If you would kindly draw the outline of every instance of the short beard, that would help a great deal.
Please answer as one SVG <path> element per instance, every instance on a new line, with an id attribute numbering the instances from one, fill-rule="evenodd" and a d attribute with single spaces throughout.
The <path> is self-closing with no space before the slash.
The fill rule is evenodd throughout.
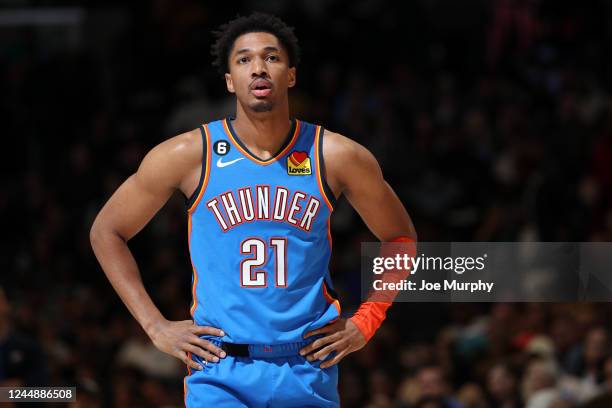
<path id="1" fill-rule="evenodd" d="M 249 107 L 255 112 L 268 112 L 272 110 L 274 105 L 272 102 L 266 101 L 259 101 L 255 103 L 249 105 Z"/>

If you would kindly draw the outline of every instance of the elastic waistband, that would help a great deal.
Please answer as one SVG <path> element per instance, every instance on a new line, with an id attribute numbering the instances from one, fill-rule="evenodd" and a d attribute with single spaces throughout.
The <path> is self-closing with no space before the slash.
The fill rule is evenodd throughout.
<path id="1" fill-rule="evenodd" d="M 224 350 L 228 355 L 238 357 L 265 358 L 286 357 L 299 355 L 299 350 L 311 343 L 314 339 L 306 341 L 266 345 L 262 344 L 246 344 L 228 343 L 216 340 L 217 339 L 209 339 L 209 341 Z"/>

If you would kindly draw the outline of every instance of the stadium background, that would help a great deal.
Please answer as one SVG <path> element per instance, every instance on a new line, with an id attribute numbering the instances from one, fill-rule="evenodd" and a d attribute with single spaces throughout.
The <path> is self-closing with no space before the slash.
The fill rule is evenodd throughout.
<path id="1" fill-rule="evenodd" d="M 303 51 L 297 86 L 290 95 L 293 115 L 345 134 L 366 146 L 378 157 L 386 177 L 406 205 L 422 241 L 610 241 L 612 237 L 612 114 L 610 53 L 612 4 L 604 1 L 534 0 L 422 0 L 398 3 L 369 0 L 199 2 L 194 0 L 135 2 L 4 0 L 0 12 L 0 97 L 4 151 L 0 203 L 3 235 L 0 310 L 0 385 L 78 385 L 79 406 L 138 407 L 181 406 L 183 366 L 171 357 L 158 354 L 108 283 L 90 249 L 88 234 L 94 216 L 115 188 L 136 169 L 145 152 L 162 140 L 233 111 L 233 101 L 210 63 L 211 29 L 239 14 L 257 10 L 273 12 L 295 27 Z M 612 363 L 609 332 L 612 307 L 608 304 L 395 304 L 383 328 L 365 349 L 342 362 L 339 390 L 345 407 L 534 407 L 612 406 Z M 188 318 L 190 270 L 186 238 L 186 216 L 183 198 L 177 193 L 146 229 L 130 242 L 149 291 L 168 319 Z M 334 253 L 331 269 L 345 312 L 350 313 L 359 302 L 359 243 L 374 239 L 343 199 L 333 219 Z"/>

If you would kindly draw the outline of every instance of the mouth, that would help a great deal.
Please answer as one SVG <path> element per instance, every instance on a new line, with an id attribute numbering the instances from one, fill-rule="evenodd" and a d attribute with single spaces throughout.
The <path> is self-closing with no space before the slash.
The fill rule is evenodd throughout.
<path id="1" fill-rule="evenodd" d="M 270 81 L 263 79 L 257 79 L 251 83 L 250 90 L 253 95 L 257 98 L 263 98 L 267 96 L 271 93 L 272 88 L 272 84 Z"/>

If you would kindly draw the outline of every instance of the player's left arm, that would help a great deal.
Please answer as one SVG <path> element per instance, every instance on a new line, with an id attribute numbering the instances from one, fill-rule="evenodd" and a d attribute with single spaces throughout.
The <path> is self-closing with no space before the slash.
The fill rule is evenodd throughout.
<path id="1" fill-rule="evenodd" d="M 323 150 L 327 182 L 336 196 L 344 194 L 349 202 L 359 214 L 372 233 L 380 240 L 384 242 L 392 241 L 401 237 L 414 241 L 417 237 L 414 226 L 405 208 L 391 187 L 385 180 L 377 160 L 365 147 L 341 135 L 326 131 L 323 142 Z M 336 353 L 333 358 L 322 363 L 320 367 L 325 368 L 337 363 L 346 355 L 362 348 L 374 333 L 365 333 L 350 319 L 340 319 L 322 328 L 307 333 L 305 337 L 321 334 L 325 335 L 300 351 L 310 362 L 318 359 L 323 360 L 332 352 Z M 383 311 L 371 302 L 362 306 L 370 307 L 374 305 L 375 312 L 384 316 L 384 311 L 388 305 L 383 305 Z"/>

